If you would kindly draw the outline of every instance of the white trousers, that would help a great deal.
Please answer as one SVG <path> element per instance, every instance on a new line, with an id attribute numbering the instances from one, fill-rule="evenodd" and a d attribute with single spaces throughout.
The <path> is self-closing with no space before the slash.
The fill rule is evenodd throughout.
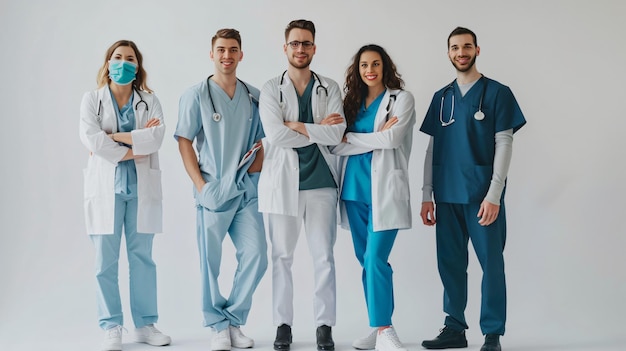
<path id="1" fill-rule="evenodd" d="M 272 246 L 273 280 L 273 323 L 278 326 L 284 324 L 293 325 L 293 285 L 292 270 L 293 256 L 303 222 L 309 250 L 313 260 L 315 285 L 314 292 L 314 318 L 317 326 L 323 325 L 334 326 L 336 321 L 336 290 L 335 269 L 333 249 L 336 241 L 337 221 L 337 189 L 331 188 L 299 191 L 298 216 L 271 214 L 267 216 L 270 241 Z"/>

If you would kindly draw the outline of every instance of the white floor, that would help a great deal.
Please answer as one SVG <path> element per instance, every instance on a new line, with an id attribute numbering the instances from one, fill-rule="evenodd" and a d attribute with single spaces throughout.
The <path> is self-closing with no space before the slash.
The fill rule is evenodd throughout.
<path id="1" fill-rule="evenodd" d="M 2 341 L 0 350 L 39 351 L 72 350 L 99 350 L 99 344 L 102 334 L 100 330 L 90 327 L 78 328 L 90 331 L 83 333 L 78 330 L 67 330 L 62 326 L 57 326 L 56 330 L 53 327 L 38 333 L 24 329 Z M 626 350 L 626 338 L 619 340 L 602 340 L 578 342 L 558 341 L 548 341 L 544 338 L 533 341 L 533 336 L 521 337 L 517 335 L 501 339 L 503 350 L 510 351 L 559 351 L 563 350 L 582 351 L 621 351 Z M 210 351 L 210 333 L 208 329 L 196 328 L 187 331 L 170 328 L 161 327 L 161 329 L 172 337 L 173 341 L 171 345 L 162 347 L 156 347 L 132 342 L 132 329 L 124 334 L 123 351 L 130 351 Z M 294 333 L 294 342 L 291 347 L 291 351 L 312 351 L 316 349 L 313 329 L 312 333 Z M 261 336 L 257 330 L 248 329 L 243 331 L 248 335 L 256 339 L 256 346 L 251 350 L 262 351 L 273 351 L 273 335 Z M 334 331 L 336 346 L 336 351 L 353 351 L 351 340 L 346 336 L 345 327 L 340 330 L 335 326 Z M 420 346 L 421 340 L 412 335 L 406 333 L 401 338 L 406 348 L 410 351 L 424 349 Z M 468 334 L 469 347 L 465 350 L 472 351 L 479 351 L 483 340 L 481 335 Z"/>

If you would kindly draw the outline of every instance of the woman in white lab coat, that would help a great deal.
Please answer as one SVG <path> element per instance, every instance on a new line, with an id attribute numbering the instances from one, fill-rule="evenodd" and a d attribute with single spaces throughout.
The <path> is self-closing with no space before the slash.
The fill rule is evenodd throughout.
<path id="1" fill-rule="evenodd" d="M 152 258 L 152 245 L 154 234 L 162 231 L 162 208 L 161 177 L 158 158 L 158 150 L 161 146 L 165 130 L 162 109 L 158 100 L 147 86 L 142 55 L 132 41 L 120 40 L 108 48 L 97 78 L 98 89 L 83 95 L 80 112 L 80 139 L 89 152 L 88 164 L 84 172 L 84 205 L 87 230 L 94 244 L 96 251 L 97 302 L 100 327 L 105 330 L 105 338 L 101 350 L 121 350 L 122 344 L 123 316 L 118 283 L 118 263 L 122 232 L 125 236 L 130 275 L 130 302 L 132 318 L 135 326 L 135 341 L 156 345 L 168 345 L 171 341 L 170 337 L 161 333 L 154 326 L 158 318 L 156 284 L 156 266 Z"/>
<path id="2" fill-rule="evenodd" d="M 355 254 L 363 269 L 362 278 L 370 326 L 374 328 L 368 336 L 354 341 L 353 346 L 358 349 L 376 349 L 380 351 L 405 350 L 398 339 L 391 321 L 394 306 L 392 278 L 392 269 L 388 261 L 398 230 L 411 228 L 411 213 L 408 176 L 408 162 L 412 144 L 412 129 L 415 123 L 414 99 L 412 94 L 402 89 L 404 84 L 391 59 L 382 47 L 375 45 L 365 45 L 358 51 L 346 74 L 344 110 L 348 126 L 342 143 L 333 149 L 333 153 L 342 156 L 342 175 L 340 199 L 341 221 L 342 227 L 351 230 Z"/>

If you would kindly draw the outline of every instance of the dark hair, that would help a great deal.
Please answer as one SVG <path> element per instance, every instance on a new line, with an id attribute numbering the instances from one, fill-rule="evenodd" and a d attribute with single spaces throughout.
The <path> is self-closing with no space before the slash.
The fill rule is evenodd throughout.
<path id="1" fill-rule="evenodd" d="M 470 34 L 472 37 L 474 42 L 474 46 L 477 46 L 477 38 L 474 32 L 467 28 L 463 27 L 456 27 L 450 34 L 448 37 L 447 42 L 447 46 L 449 49 L 450 43 L 450 38 L 457 35 Z"/>
<path id="2" fill-rule="evenodd" d="M 285 40 L 288 40 L 289 34 L 292 29 L 297 28 L 307 30 L 311 32 L 314 40 L 315 38 L 315 34 L 316 32 L 314 23 L 311 21 L 303 19 L 298 19 L 300 20 L 294 20 L 290 22 L 287 26 L 285 30 Z"/>
<path id="3" fill-rule="evenodd" d="M 364 52 L 371 51 L 381 55 L 383 67 L 383 76 L 382 78 L 384 86 L 391 89 L 403 89 L 404 83 L 391 58 L 381 46 L 373 44 L 369 44 L 360 48 L 353 58 L 353 62 L 348 68 L 346 72 L 346 81 L 344 87 L 345 98 L 343 103 L 344 111 L 348 127 L 356 122 L 356 116 L 363 100 L 368 92 L 368 87 L 363 81 L 360 75 L 359 67 L 361 56 Z"/>
<path id="4" fill-rule="evenodd" d="M 141 53 L 134 42 L 129 40 L 119 40 L 110 46 L 107 50 L 105 54 L 104 62 L 98 73 L 97 82 L 99 88 L 110 83 L 109 72 L 109 61 L 117 48 L 123 46 L 127 46 L 132 48 L 136 56 L 138 68 L 134 82 L 132 83 L 134 87 L 140 90 L 152 93 L 152 90 L 146 85 L 147 74 L 143 67 L 143 58 Z"/>
<path id="5" fill-rule="evenodd" d="M 212 49 L 217 39 L 221 38 L 226 39 L 235 39 L 238 43 L 240 50 L 242 45 L 241 43 L 241 39 L 240 32 L 235 29 L 226 28 L 222 29 L 219 29 L 216 33 L 212 38 L 211 45 Z"/>

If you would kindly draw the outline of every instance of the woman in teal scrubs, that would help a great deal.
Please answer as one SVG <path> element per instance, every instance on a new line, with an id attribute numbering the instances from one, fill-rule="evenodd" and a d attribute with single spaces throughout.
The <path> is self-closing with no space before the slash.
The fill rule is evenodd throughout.
<path id="1" fill-rule="evenodd" d="M 415 122 L 414 99 L 410 92 L 402 90 L 404 83 L 389 55 L 379 45 L 366 45 L 359 50 L 347 72 L 344 106 L 348 127 L 343 142 L 333 149 L 333 153 L 343 156 L 342 185 L 340 199 L 342 227 L 351 230 L 355 253 L 363 269 L 362 278 L 370 326 L 374 328 L 368 336 L 354 341 L 353 346 L 358 349 L 405 350 L 399 340 L 392 325 L 392 315 L 394 307 L 392 275 L 393 271 L 388 261 L 398 230 L 411 228 L 411 214 L 408 177 L 408 162 L 412 141 L 412 129 Z"/>

